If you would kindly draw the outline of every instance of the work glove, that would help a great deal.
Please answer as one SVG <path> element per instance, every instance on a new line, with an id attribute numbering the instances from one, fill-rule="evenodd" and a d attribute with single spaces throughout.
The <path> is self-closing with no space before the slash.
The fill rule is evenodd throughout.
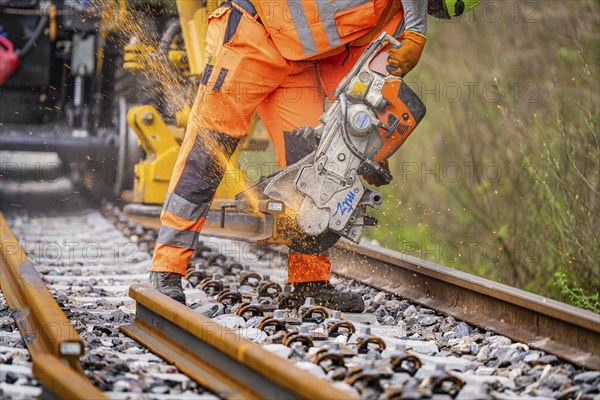
<path id="1" fill-rule="evenodd" d="M 378 173 L 374 172 L 373 174 L 366 176 L 364 176 L 366 182 L 370 185 L 377 187 L 387 184 Z M 379 163 L 379 165 L 389 171 L 389 163 L 387 159 Z"/>
<path id="2" fill-rule="evenodd" d="M 389 65 L 388 70 L 391 74 L 403 77 L 416 66 L 422 54 L 426 41 L 426 37 L 416 32 L 410 31 L 404 31 L 404 39 L 400 48 L 392 48 L 389 53 L 388 60 Z"/>

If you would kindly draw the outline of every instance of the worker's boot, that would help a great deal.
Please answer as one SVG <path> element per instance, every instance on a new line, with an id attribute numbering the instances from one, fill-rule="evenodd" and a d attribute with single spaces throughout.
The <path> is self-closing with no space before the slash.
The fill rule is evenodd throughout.
<path id="1" fill-rule="evenodd" d="M 150 272 L 149 280 L 151 285 L 160 292 L 185 305 L 186 303 L 186 298 L 182 286 L 182 280 L 181 282 L 182 275 L 171 272 Z"/>
<path id="2" fill-rule="evenodd" d="M 304 298 L 311 297 L 315 300 L 315 304 L 344 312 L 361 313 L 364 309 L 364 303 L 362 298 L 359 294 L 350 292 L 344 292 L 336 290 L 334 286 L 327 281 L 319 281 L 315 282 L 305 282 L 293 283 L 294 289 L 300 293 Z"/>

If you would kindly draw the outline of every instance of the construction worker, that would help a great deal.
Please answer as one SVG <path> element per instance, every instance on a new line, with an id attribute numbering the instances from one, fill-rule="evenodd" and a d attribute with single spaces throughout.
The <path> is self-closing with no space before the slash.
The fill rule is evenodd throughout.
<path id="1" fill-rule="evenodd" d="M 154 252 L 150 282 L 159 291 L 185 304 L 181 280 L 187 268 L 215 192 L 225 172 L 226 165 L 241 138 L 246 134 L 252 115 L 257 112 L 264 124 L 275 147 L 279 167 L 294 163 L 310 152 L 285 133 L 301 126 L 316 126 L 324 110 L 325 92 L 329 93 L 352 66 L 366 45 L 384 31 L 392 33 L 403 42 L 402 47 L 391 50 L 388 61 L 391 73 L 403 76 L 413 69 L 419 60 L 426 42 L 426 19 L 428 11 L 437 17 L 448 18 L 460 15 L 478 4 L 479 0 L 334 0 L 316 0 L 312 2 L 297 0 L 230 0 L 222 3 L 209 18 L 206 46 L 206 64 L 183 144 L 177 160 L 161 215 L 161 227 Z M 316 303 L 346 312 L 362 312 L 364 305 L 361 296 L 355 293 L 338 291 L 329 283 L 331 263 L 326 254 L 298 254 L 291 252 L 288 256 L 288 280 L 303 297 L 313 297 Z"/>

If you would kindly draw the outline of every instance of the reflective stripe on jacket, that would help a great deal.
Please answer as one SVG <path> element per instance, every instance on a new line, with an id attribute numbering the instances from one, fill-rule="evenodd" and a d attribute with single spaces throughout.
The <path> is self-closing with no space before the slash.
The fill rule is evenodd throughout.
<path id="1" fill-rule="evenodd" d="M 398 9 L 400 1 L 396 0 L 251 0 L 256 7 L 262 22 L 271 36 L 277 48 L 286 59 L 293 60 L 315 59 L 331 54 L 332 50 L 341 49 L 345 45 L 370 33 L 384 19 L 390 20 L 393 15 L 392 3 L 396 3 L 393 8 Z"/>

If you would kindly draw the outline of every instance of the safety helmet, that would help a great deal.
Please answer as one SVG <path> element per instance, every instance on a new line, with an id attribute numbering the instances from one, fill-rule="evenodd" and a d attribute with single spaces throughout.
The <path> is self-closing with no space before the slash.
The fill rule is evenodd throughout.
<path id="1" fill-rule="evenodd" d="M 478 5 L 481 0 L 443 0 L 443 4 L 446 12 L 449 17 L 452 18 L 460 16 L 464 13 L 472 9 Z"/>

